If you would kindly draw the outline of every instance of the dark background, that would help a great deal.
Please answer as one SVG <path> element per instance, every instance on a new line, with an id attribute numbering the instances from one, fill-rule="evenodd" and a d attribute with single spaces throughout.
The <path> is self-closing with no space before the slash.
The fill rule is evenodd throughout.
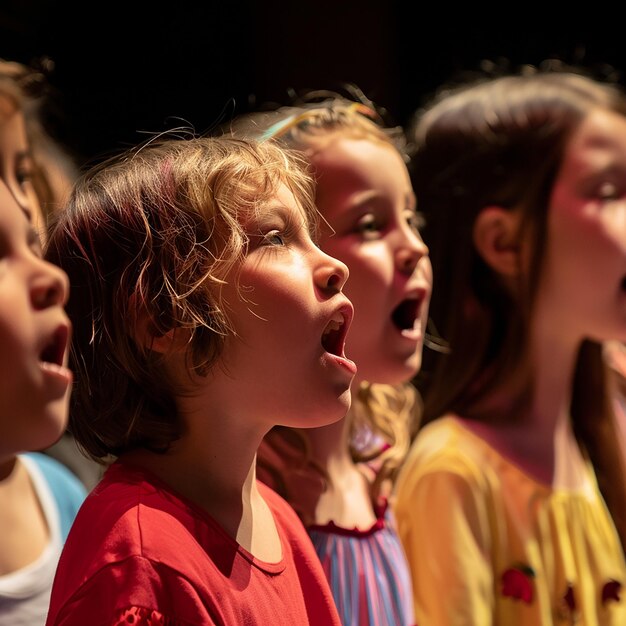
<path id="1" fill-rule="evenodd" d="M 344 82 L 356 83 L 366 95 L 388 110 L 393 121 L 403 125 L 428 94 L 457 71 L 476 68 L 481 60 L 507 59 L 514 65 L 538 63 L 549 57 L 594 67 L 610 64 L 620 78 L 626 70 L 626 29 L 612 7 L 595 4 L 575 10 L 569 6 L 550 16 L 547 5 L 507 4 L 495 9 L 459 8 L 446 2 L 428 5 L 407 0 L 288 2 L 187 1 L 157 2 L 53 2 L 49 0 L 0 0 L 0 57 L 25 62 L 45 55 L 54 61 L 54 70 L 49 79 L 57 93 L 51 120 L 54 134 L 74 151 L 81 163 L 95 160 L 145 139 L 147 135 L 185 124 L 202 133 L 238 114 L 268 101 L 287 102 L 289 89 L 335 88 Z"/>

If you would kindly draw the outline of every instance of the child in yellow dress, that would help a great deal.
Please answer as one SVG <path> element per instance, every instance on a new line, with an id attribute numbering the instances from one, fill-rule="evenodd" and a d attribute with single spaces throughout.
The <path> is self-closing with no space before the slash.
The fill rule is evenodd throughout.
<path id="1" fill-rule="evenodd" d="M 622 546 L 626 541 L 626 492 L 623 461 L 602 353 L 603 341 L 626 338 L 626 98 L 616 86 L 593 80 L 577 72 L 564 69 L 494 77 L 449 90 L 419 114 L 412 136 L 415 142 L 414 185 L 419 207 L 427 216 L 436 287 L 430 312 L 450 351 L 438 357 L 425 393 L 424 422 L 398 480 L 396 516 L 411 566 L 417 622 L 422 625 L 545 626 L 564 624 L 620 626 L 626 623 L 626 565 Z"/>

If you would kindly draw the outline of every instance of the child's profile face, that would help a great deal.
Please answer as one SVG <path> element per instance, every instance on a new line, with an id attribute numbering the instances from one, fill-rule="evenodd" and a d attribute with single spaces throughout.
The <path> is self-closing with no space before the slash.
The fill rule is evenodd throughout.
<path id="1" fill-rule="evenodd" d="M 577 338 L 626 340 L 626 119 L 619 115 L 598 109 L 587 116 L 566 147 L 562 164 L 554 185 L 548 213 L 546 254 L 538 304 L 540 313 L 545 317 L 554 319 L 554 327 Z"/>
<path id="2" fill-rule="evenodd" d="M 427 249 L 419 234 L 414 195 L 407 168 L 398 152 L 393 146 L 374 141 L 339 136 L 312 156 L 317 181 L 316 202 L 319 211 L 333 230 L 324 228 L 320 243 L 322 250 L 346 263 L 351 273 L 345 290 L 355 307 L 355 318 L 347 342 L 347 351 L 359 367 L 358 379 L 373 382 L 395 384 L 409 380 L 420 368 L 432 283 L 432 272 Z"/>
<path id="3" fill-rule="evenodd" d="M 41 449 L 54 443 L 61 435 L 66 427 L 72 374 L 66 367 L 70 333 L 70 324 L 63 308 L 68 295 L 68 279 L 63 271 L 42 259 L 39 240 L 26 215 L 4 182 L 0 179 L 0 346 L 0 421 L 2 432 L 0 439 L 0 456 L 3 460 L 17 452 Z"/>
<path id="4" fill-rule="evenodd" d="M 352 305 L 341 291 L 348 276 L 345 265 L 322 252 L 311 240 L 304 214 L 292 193 L 283 185 L 276 196 L 260 214 L 250 219 L 245 228 L 250 238 L 249 249 L 237 272 L 229 277 L 222 294 L 235 335 L 227 338 L 222 355 L 225 367 L 236 377 L 237 392 L 242 402 L 250 402 L 250 412 L 263 415 L 268 428 L 275 424 L 298 427 L 315 427 L 335 422 L 344 416 L 350 407 L 350 387 L 357 367 L 344 356 L 344 340 L 353 316 Z"/>
<path id="5" fill-rule="evenodd" d="M 0 93 L 0 177 L 13 195 L 17 203 L 30 214 L 33 225 L 41 237 L 45 237 L 44 223 L 39 201 L 32 182 L 34 166 L 27 137 L 23 112 L 8 98 Z"/>

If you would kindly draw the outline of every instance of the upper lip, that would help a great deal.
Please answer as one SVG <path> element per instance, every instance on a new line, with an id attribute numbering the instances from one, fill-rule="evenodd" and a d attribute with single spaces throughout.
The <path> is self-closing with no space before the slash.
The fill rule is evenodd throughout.
<path id="1" fill-rule="evenodd" d="M 408 288 L 403 295 L 402 301 L 409 299 L 416 299 L 420 301 L 420 302 L 425 299 L 430 291 L 430 287 L 424 284 L 416 284 Z"/>
<path id="2" fill-rule="evenodd" d="M 60 323 L 48 337 L 39 353 L 39 357 L 41 361 L 63 366 L 65 361 L 65 357 L 70 338 L 71 328 L 69 323 Z"/>
<path id="3" fill-rule="evenodd" d="M 344 357 L 345 341 L 348 330 L 352 322 L 354 311 L 353 306 L 349 300 L 345 299 L 341 305 L 336 308 L 324 329 L 321 340 L 322 346 L 326 351 L 337 356 Z"/>

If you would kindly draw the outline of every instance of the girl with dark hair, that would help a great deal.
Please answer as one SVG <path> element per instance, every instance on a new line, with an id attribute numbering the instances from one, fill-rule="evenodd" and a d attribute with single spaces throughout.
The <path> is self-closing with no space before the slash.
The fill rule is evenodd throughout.
<path id="1" fill-rule="evenodd" d="M 417 621 L 428 626 L 460 624 L 545 626 L 554 624 L 619 625 L 626 623 L 626 566 L 622 547 L 626 542 L 626 476 L 602 350 L 604 340 L 626 338 L 626 99 L 617 87 L 570 70 L 528 71 L 481 80 L 445 91 L 419 114 L 411 134 L 417 150 L 412 174 L 419 208 L 427 215 L 436 286 L 431 309 L 436 326 L 448 345 L 447 353 L 439 355 L 424 390 L 424 422 L 398 480 L 396 512 L 401 536 L 411 564 Z"/>

